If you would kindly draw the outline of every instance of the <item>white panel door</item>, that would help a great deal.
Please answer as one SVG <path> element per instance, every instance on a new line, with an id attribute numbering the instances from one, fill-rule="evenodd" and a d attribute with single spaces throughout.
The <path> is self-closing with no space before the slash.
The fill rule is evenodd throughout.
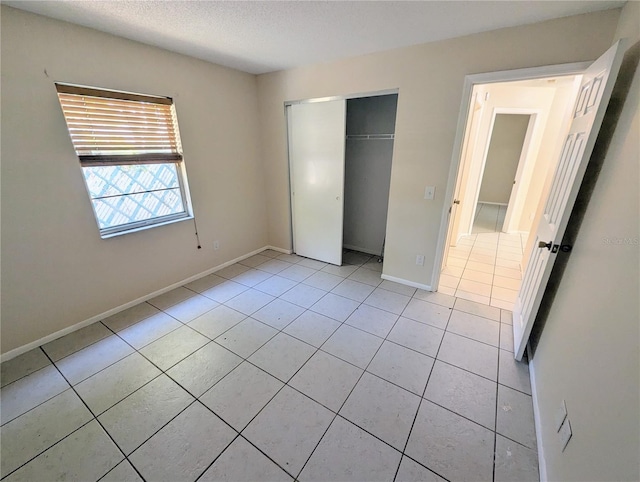
<path id="1" fill-rule="evenodd" d="M 619 41 L 584 72 L 568 135 L 565 139 L 550 191 L 536 234 L 533 250 L 523 276 L 523 281 L 514 307 L 513 320 L 515 358 L 521 361 L 546 286 L 580 186 L 620 67 L 624 49 Z"/>
<path id="2" fill-rule="evenodd" d="M 299 255 L 337 265 L 342 264 L 343 220 L 344 205 L 343 200 L 346 123 L 346 100 L 298 104 L 290 106 L 288 113 L 289 133 L 289 152 L 290 158 L 294 253 Z"/>

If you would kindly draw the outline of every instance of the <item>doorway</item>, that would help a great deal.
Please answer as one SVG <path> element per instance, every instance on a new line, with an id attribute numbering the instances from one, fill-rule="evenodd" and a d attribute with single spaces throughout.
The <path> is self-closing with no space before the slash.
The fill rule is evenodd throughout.
<path id="1" fill-rule="evenodd" d="M 524 150 L 525 139 L 530 125 L 533 127 L 532 116 L 527 114 L 514 114 L 500 113 L 495 116 L 494 124 L 491 134 L 484 169 L 481 176 L 479 193 L 471 234 L 503 231 L 507 208 L 511 204 L 510 200 L 515 183 L 516 175 L 521 156 Z"/>
<path id="2" fill-rule="evenodd" d="M 382 266 L 387 217 L 398 94 L 387 92 L 349 98 L 306 101 L 287 105 L 292 221 L 293 252 L 299 255 L 340 266 L 343 261 L 370 259 L 379 272 Z"/>
<path id="3" fill-rule="evenodd" d="M 526 265 L 530 231 L 538 213 L 542 200 L 548 196 L 546 181 L 555 169 L 561 144 L 578 90 L 580 76 L 567 75 L 515 81 L 475 85 L 472 92 L 473 106 L 466 121 L 467 130 L 463 144 L 464 148 L 457 174 L 459 181 L 456 186 L 456 211 L 450 216 L 449 237 L 443 259 L 438 290 L 443 293 L 511 311 L 514 307 Z"/>
<path id="4" fill-rule="evenodd" d="M 569 64 L 465 76 L 463 98 L 454 147 L 446 198 L 450 201 L 448 210 L 443 210 L 441 235 L 437 250 L 442 265 L 434 267 L 433 284 L 438 290 L 442 270 L 446 268 L 450 244 L 459 238 L 453 236 L 458 207 L 461 203 L 460 195 L 467 169 L 461 168 L 475 145 L 469 139 L 482 139 L 473 128 L 477 111 L 482 109 L 481 97 L 472 94 L 476 86 L 485 83 L 511 82 L 518 80 L 552 82 L 571 76 L 575 76 L 564 110 L 564 115 L 550 116 L 546 131 L 554 133 L 554 142 L 543 142 L 543 147 L 553 149 L 549 156 L 537 155 L 535 166 L 546 159 L 554 165 L 542 183 L 542 195 L 535 198 L 536 208 L 533 216 L 532 231 L 527 240 L 520 265 L 522 286 L 515 294 L 515 302 L 509 303 L 512 314 L 514 358 L 521 360 L 526 349 L 530 333 L 558 253 L 570 251 L 572 246 L 561 244 L 586 169 L 622 62 L 626 41 L 622 38 L 592 63 Z M 491 295 L 488 304 L 497 306 Z M 532 163 L 527 163 L 529 172 L 533 170 Z M 498 240 L 504 233 L 496 233 Z M 555 129 L 550 128 L 557 121 Z M 457 287 L 454 294 L 458 296 Z"/>

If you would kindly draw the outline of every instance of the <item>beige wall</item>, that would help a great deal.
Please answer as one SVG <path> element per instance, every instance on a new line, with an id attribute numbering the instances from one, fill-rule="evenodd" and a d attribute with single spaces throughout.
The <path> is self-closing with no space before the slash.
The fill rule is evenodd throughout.
<path id="1" fill-rule="evenodd" d="M 512 189 L 530 118 L 530 115 L 520 114 L 498 114 L 496 116 L 487 153 L 487 157 L 482 179 L 478 202 L 508 204 Z"/>
<path id="2" fill-rule="evenodd" d="M 284 101 L 369 92 L 398 88 L 399 94 L 386 240 L 384 274 L 426 285 L 430 285 L 447 182 L 464 78 L 467 74 L 589 60 L 597 58 L 609 46 L 619 15 L 619 9 L 566 18 L 368 55 L 340 61 L 258 76 L 261 131 L 269 217 L 269 243 L 284 248 L 290 248 L 290 215 Z M 436 197 L 434 201 L 423 200 L 426 185 L 436 185 Z M 424 267 L 414 265 L 417 252 L 426 255 Z"/>
<path id="3" fill-rule="evenodd" d="M 616 38 L 627 37 L 631 40 L 627 58 L 634 67 L 621 75 L 626 86 L 631 85 L 576 240 L 538 343 L 532 363 L 541 417 L 541 441 L 549 480 L 576 481 L 639 481 L 640 426 L 639 291 L 639 238 L 640 118 L 640 72 L 637 67 L 640 50 L 640 2 L 629 2 L 624 8 Z M 562 399 L 566 400 L 573 436 L 564 453 L 554 427 L 554 414 Z M 614 106 L 623 100 L 614 92 Z M 603 130 L 611 123 L 611 118 L 605 118 Z M 631 244 L 624 244 L 624 239 L 631 240 Z"/>
<path id="4" fill-rule="evenodd" d="M 257 89 L 255 76 L 250 75 L 99 32 L 1 6 L 2 116 L 1 154 L 2 158 L 2 349 L 3 353 L 85 320 L 249 252 L 267 244 L 267 225 L 257 117 Z M 173 97 L 176 105 L 189 181 L 202 247 L 197 251 L 193 222 L 187 221 L 105 240 L 99 237 L 81 173 L 56 96 L 54 80 Z M 213 240 L 220 240 L 220 251 L 213 251 Z"/>

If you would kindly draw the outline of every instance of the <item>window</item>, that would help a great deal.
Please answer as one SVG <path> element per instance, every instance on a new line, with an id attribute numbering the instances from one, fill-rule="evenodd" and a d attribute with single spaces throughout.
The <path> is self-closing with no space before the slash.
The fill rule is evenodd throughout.
<path id="1" fill-rule="evenodd" d="M 100 233 L 103 238 L 136 230 L 146 227 L 191 217 L 177 121 L 172 99 L 91 88 L 65 84 L 56 84 L 59 99 L 73 145 L 78 156 Z"/>

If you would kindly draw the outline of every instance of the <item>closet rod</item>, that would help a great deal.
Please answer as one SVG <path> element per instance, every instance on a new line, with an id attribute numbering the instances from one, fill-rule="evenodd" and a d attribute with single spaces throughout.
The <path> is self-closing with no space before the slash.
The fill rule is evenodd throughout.
<path id="1" fill-rule="evenodd" d="M 396 136 L 393 134 L 371 134 L 367 135 L 347 135 L 346 137 L 347 139 L 358 140 L 378 140 L 383 139 L 381 140 L 389 139 L 393 140 Z"/>

